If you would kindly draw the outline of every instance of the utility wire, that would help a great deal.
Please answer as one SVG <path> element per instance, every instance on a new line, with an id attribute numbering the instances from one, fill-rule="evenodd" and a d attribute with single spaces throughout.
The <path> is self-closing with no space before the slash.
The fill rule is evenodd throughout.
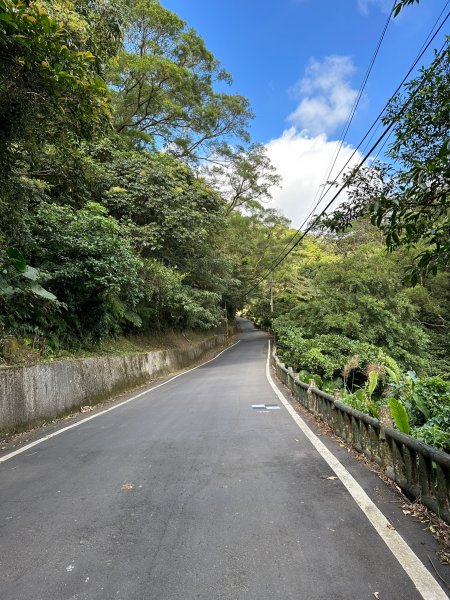
<path id="1" fill-rule="evenodd" d="M 427 44 L 434 31 L 438 24 L 442 16 L 450 4 L 450 0 L 447 0 L 445 4 L 437 18 L 430 32 L 420 48 L 419 53 L 421 53 Z M 362 150 L 362 154 L 365 154 L 367 149 L 373 138 L 378 128 L 379 128 L 380 122 L 377 125 L 377 126 Z M 382 146 L 379 150 L 375 158 L 376 159 L 380 154 L 383 149 L 390 139 L 388 137 L 384 142 Z M 391 98 L 395 96 L 397 92 L 395 92 Z"/>
<path id="2" fill-rule="evenodd" d="M 450 16 L 449 12 L 433 35 L 433 32 L 447 7 L 448 7 L 450 0 L 448 0 L 435 22 L 430 33 L 423 44 L 413 64 L 408 71 L 399 85 L 389 99 L 377 117 L 368 131 L 339 172 L 336 179 L 341 175 L 372 130 L 375 128 L 375 130 L 365 147 L 370 143 L 370 139 L 372 139 L 381 118 L 392 100 L 400 90 L 416 66 L 431 44 Z M 332 186 L 330 185 L 322 196 L 322 200 L 328 193 Z M 311 215 L 311 211 L 307 218 Z"/>
<path id="3" fill-rule="evenodd" d="M 398 0 L 394 0 L 392 8 L 389 14 L 382 31 L 363 80 L 358 93 L 339 139 L 340 139 L 339 143 L 333 155 L 322 179 L 322 182 L 317 190 L 313 201 L 314 205 L 312 209 L 308 215 L 307 220 L 312 216 L 320 204 L 324 196 L 322 186 L 324 186 L 330 178 L 340 153 L 361 99 L 368 80 L 370 76 L 388 27 L 392 17 L 393 12 Z M 320 192 L 320 196 L 316 203 L 317 197 Z"/>
<path id="4" fill-rule="evenodd" d="M 263 275 L 259 277 L 255 284 L 244 293 L 245 298 L 249 293 L 258 287 L 261 282 L 281 264 L 285 259 L 299 244 L 325 213 L 343 191 L 349 185 L 361 168 L 367 161 L 372 153 L 392 129 L 395 123 L 392 120 L 383 133 L 378 138 L 374 145 L 370 149 L 363 159 L 354 170 L 351 176 L 339 189 L 320 213 L 313 220 L 303 232 L 299 228 L 291 240 L 292 246 L 287 250 L 284 249 L 274 260 L 269 268 Z M 429 46 L 450 16 L 449 12 L 441 25 L 422 50 L 400 85 L 394 93 L 395 96 Z M 400 112 L 404 111 L 409 103 L 417 93 L 421 86 L 419 86 L 413 95 L 407 99 Z M 439 60 L 442 60 L 444 50 L 448 43 L 446 40 L 438 54 Z M 301 232 L 301 237 L 292 244 L 292 240 Z M 373 128 L 375 124 L 375 122 L 364 137 L 364 141 L 368 134 Z M 350 158 L 339 174 L 340 175 L 349 162 Z M 385 109 L 383 109 L 376 121 L 380 118 Z M 362 145 L 361 141 L 355 151 Z M 326 195 L 332 187 L 329 187 L 325 195 Z"/>
<path id="5" fill-rule="evenodd" d="M 424 48 L 442 16 L 450 4 L 450 0 L 447 0 L 439 15 L 436 20 L 430 33 L 422 45 L 420 52 L 422 52 L 423 48 Z M 376 162 L 383 151 L 383 150 L 388 143 L 392 135 L 392 131 L 391 134 L 386 138 L 381 146 L 378 150 L 375 156 L 372 161 L 372 164 Z M 445 42 L 439 51 L 442 52 L 446 44 Z M 363 155 L 367 148 L 367 144 L 363 151 Z"/>
<path id="6" fill-rule="evenodd" d="M 450 0 L 447 0 L 445 7 L 440 14 L 414 62 L 396 89 L 374 121 L 369 129 L 344 165 L 341 169 L 336 178 L 337 179 L 347 167 L 364 142 L 375 127 L 379 127 L 379 122 L 381 118 L 392 99 L 396 96 L 419 61 L 425 53 L 450 16 L 449 12 L 443 21 L 436 31 L 431 35 Z M 254 285 L 244 293 L 244 298 L 263 281 L 290 253 L 300 242 L 312 228 L 318 219 L 324 214 L 335 200 L 350 182 L 350 180 L 343 185 L 310 226 L 302 234 L 302 229 L 312 214 L 311 211 L 306 218 L 276 258 L 273 260 L 266 273 L 260 277 Z M 372 153 L 385 137 L 386 133 L 392 129 L 390 125 L 387 130 L 379 137 L 374 145 L 357 168 L 355 174 L 368 159 Z M 321 197 L 321 201 L 327 195 L 332 188 L 331 184 Z M 447 43 L 445 42 L 441 49 L 440 54 L 443 50 Z M 299 240 L 293 241 L 301 233 Z M 291 248 L 286 252 L 287 247 L 292 244 Z M 371 140 L 374 134 L 372 133 Z"/>
<path id="7" fill-rule="evenodd" d="M 392 122 L 379 137 L 368 153 L 355 169 L 350 177 L 340 188 L 327 204 L 320 214 L 316 216 L 308 226 L 301 234 L 298 240 L 273 264 L 265 274 L 261 276 L 255 284 L 245 292 L 244 297 L 248 296 L 249 293 L 258 287 L 260 283 L 282 263 L 291 252 L 295 249 L 314 226 L 321 217 L 325 214 L 328 209 L 347 186 L 348 186 L 376 148 L 393 127 L 394 123 Z"/>
<path id="8" fill-rule="evenodd" d="M 330 160 L 321 182 L 315 194 L 313 201 L 314 205 L 303 222 L 291 238 L 286 244 L 282 252 L 292 243 L 295 238 L 301 231 L 303 227 L 310 218 L 320 204 L 323 198 L 323 193 L 321 193 L 321 189 L 325 184 L 331 175 L 332 171 L 334 167 L 355 114 L 373 67 L 386 33 L 389 24 L 392 17 L 393 10 L 398 0 L 394 0 L 393 6 L 386 21 L 378 41 L 367 70 L 362 82 L 356 98 L 341 134 L 339 144 Z M 320 196 L 316 203 L 317 196 L 320 192 Z"/>

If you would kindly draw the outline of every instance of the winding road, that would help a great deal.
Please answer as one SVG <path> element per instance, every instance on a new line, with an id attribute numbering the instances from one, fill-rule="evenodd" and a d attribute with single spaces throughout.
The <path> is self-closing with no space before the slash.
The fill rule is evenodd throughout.
<path id="1" fill-rule="evenodd" d="M 381 480 L 333 440 L 319 438 L 379 508 L 411 550 L 413 561 L 392 551 L 344 485 L 277 396 L 266 375 L 268 336 L 243 320 L 241 341 L 208 363 L 153 388 L 107 412 L 95 413 L 55 436 L 11 454 L 4 454 L 0 467 L 0 600 L 374 600 L 447 599 L 428 557 L 437 565 L 434 541 L 422 526 L 402 514 L 399 498 Z M 448 569 L 438 567 L 442 578 L 448 577 Z M 251 405 L 277 405 L 265 410 Z"/>

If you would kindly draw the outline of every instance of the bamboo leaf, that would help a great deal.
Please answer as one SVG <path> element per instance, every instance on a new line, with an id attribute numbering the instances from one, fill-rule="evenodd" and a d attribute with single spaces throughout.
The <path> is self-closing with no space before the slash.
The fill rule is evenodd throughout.
<path id="1" fill-rule="evenodd" d="M 410 428 L 408 415 L 406 409 L 401 401 L 395 398 L 390 398 L 389 401 L 393 418 L 397 429 L 403 433 L 408 434 L 410 433 Z"/>

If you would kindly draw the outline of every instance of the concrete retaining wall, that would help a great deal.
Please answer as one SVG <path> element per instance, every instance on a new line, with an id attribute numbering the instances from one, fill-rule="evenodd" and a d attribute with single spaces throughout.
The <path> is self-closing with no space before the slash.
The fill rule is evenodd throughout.
<path id="1" fill-rule="evenodd" d="M 186 348 L 164 350 L 121 356 L 110 356 L 71 360 L 25 367 L 0 368 L 0 430 L 11 430 L 40 419 L 55 417 L 79 406 L 93 404 L 119 393 L 145 383 L 156 376 L 160 376 L 188 366 L 198 360 L 209 350 L 224 343 L 226 338 L 222 333 Z"/>

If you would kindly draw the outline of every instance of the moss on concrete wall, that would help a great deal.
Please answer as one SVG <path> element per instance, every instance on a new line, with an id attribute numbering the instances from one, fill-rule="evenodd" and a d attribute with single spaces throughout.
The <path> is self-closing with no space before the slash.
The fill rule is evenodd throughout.
<path id="1" fill-rule="evenodd" d="M 119 356 L 105 356 L 41 364 L 25 367 L 0 368 L 0 431 L 15 430 L 42 419 L 54 418 L 80 406 L 94 404 L 137 386 L 144 384 L 153 378 L 187 367 L 199 359 L 209 350 L 224 343 L 225 335 L 216 335 L 203 341 L 188 347 Z"/>

